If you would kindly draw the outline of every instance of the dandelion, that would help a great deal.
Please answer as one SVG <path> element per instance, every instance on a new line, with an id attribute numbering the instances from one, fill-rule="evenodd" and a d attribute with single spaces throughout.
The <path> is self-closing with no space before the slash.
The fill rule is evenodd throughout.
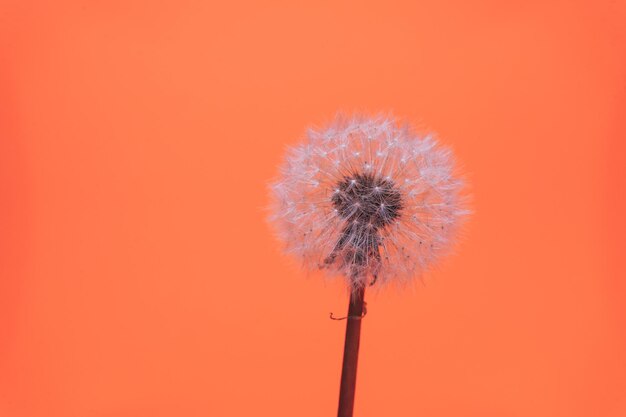
<path id="1" fill-rule="evenodd" d="M 327 127 L 317 130 L 309 130 L 305 141 L 289 150 L 278 180 L 271 186 L 274 199 L 270 218 L 289 253 L 301 259 L 307 269 L 323 269 L 329 274 L 345 277 L 350 293 L 339 411 L 339 416 L 352 416 L 361 319 L 365 313 L 364 292 L 367 286 L 382 286 L 392 283 L 403 284 L 421 275 L 450 249 L 466 211 L 462 194 L 463 182 L 455 173 L 454 162 L 450 150 L 439 145 L 432 136 L 419 137 L 407 126 L 400 126 L 394 118 L 354 116 L 349 118 L 338 117 Z"/>

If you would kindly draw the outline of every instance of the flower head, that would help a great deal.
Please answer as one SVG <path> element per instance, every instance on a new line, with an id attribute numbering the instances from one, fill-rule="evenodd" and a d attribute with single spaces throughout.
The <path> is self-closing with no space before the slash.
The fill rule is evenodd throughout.
<path id="1" fill-rule="evenodd" d="M 394 118 L 354 116 L 350 118 L 339 117 L 323 130 L 309 130 L 305 141 L 289 150 L 279 178 L 272 186 L 274 201 L 270 217 L 289 252 L 301 258 L 307 268 L 319 268 L 344 275 L 353 289 L 377 282 L 406 281 L 420 274 L 449 249 L 465 213 L 461 191 L 464 183 L 456 175 L 451 151 L 440 146 L 431 136 L 419 137 L 406 126 L 400 127 Z"/>

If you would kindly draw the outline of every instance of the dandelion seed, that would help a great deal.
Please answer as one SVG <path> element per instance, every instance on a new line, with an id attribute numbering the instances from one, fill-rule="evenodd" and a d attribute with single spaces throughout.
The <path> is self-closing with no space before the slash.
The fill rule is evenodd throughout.
<path id="1" fill-rule="evenodd" d="M 305 142 L 289 150 L 279 178 L 272 187 L 275 202 L 270 218 L 284 242 L 287 250 L 303 260 L 306 267 L 316 269 L 321 266 L 331 275 L 343 275 L 352 290 L 366 286 L 373 276 L 377 276 L 377 285 L 406 282 L 420 276 L 450 248 L 464 215 L 462 193 L 463 182 L 454 176 L 454 162 L 449 150 L 439 145 L 431 135 L 421 138 L 405 127 L 400 127 L 392 118 L 355 116 L 351 118 L 338 118 L 326 128 L 308 131 Z M 315 238 L 301 239 L 303 230 L 316 229 Z M 426 250 L 420 242 L 437 242 L 436 250 Z M 414 262 L 407 262 L 399 249 L 403 246 Z M 427 223 L 446 224 L 445 228 L 428 228 Z M 328 157 L 336 149 L 341 149 L 331 161 Z"/>

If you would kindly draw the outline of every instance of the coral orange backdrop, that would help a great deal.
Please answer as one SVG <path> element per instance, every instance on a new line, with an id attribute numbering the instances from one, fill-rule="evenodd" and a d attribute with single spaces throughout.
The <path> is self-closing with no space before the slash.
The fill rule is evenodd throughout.
<path id="1" fill-rule="evenodd" d="M 498 1 L 313 2 L 105 1 L 1 1 L 0 6 L 0 417 L 175 416 L 333 416 L 336 410 L 345 323 L 328 320 L 328 312 L 343 313 L 347 294 L 339 284 L 306 275 L 282 254 L 265 221 L 266 182 L 276 174 L 286 145 L 297 142 L 308 125 L 326 122 L 338 110 L 387 111 L 436 131 L 444 143 L 453 147 L 472 184 L 474 214 L 457 253 L 410 290 L 369 294 L 369 314 L 364 321 L 355 416 L 593 416 L 626 416 L 626 289 L 624 269 L 626 130 L 626 4 L 622 1 Z"/>

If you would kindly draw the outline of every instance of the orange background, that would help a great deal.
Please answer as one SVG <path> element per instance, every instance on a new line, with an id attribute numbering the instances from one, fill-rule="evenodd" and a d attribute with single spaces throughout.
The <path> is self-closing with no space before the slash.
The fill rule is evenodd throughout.
<path id="1" fill-rule="evenodd" d="M 266 183 L 275 175 L 286 145 L 297 142 L 309 124 L 326 122 L 338 110 L 388 111 L 434 130 L 453 147 L 472 184 L 474 214 L 457 253 L 408 292 L 388 291 L 368 295 L 369 313 L 364 323 L 355 416 L 626 416 L 626 287 L 624 272 L 626 129 L 626 5 L 623 1 L 503 2 L 493 1 L 319 2 L 303 5 L 288 2 L 126 1 L 1 1 L 0 6 L 0 416 L 333 416 L 336 411 L 345 322 L 329 321 L 328 312 L 344 313 L 347 296 L 341 285 L 306 275 L 282 254 L 265 221 Z"/>

